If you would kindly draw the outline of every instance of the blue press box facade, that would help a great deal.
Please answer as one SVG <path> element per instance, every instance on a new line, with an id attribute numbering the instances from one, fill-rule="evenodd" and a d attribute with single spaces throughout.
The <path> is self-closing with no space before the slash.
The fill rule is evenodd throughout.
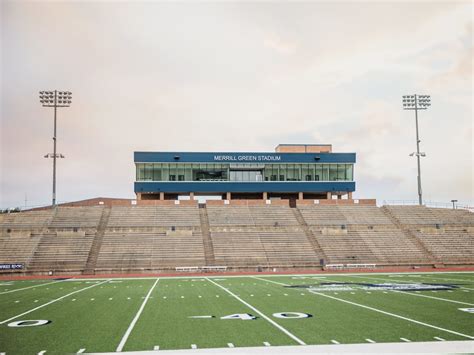
<path id="1" fill-rule="evenodd" d="M 255 198 L 264 193 L 267 198 L 273 197 L 288 198 L 301 193 L 311 198 L 327 198 L 331 195 L 351 194 L 355 191 L 354 166 L 356 159 L 356 153 L 315 152 L 313 148 L 311 152 L 172 152 L 135 152 L 136 179 L 134 189 L 138 199 L 174 199 L 182 195 L 220 195 L 224 197 Z"/>

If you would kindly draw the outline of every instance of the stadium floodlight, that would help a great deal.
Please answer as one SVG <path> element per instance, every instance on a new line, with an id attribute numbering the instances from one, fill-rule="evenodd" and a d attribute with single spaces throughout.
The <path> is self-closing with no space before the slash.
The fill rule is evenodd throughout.
<path id="1" fill-rule="evenodd" d="M 417 152 L 409 155 L 412 156 L 416 155 L 417 159 L 418 177 L 417 175 L 418 188 L 419 204 L 422 205 L 422 199 L 421 176 L 421 170 L 420 157 L 426 157 L 426 153 L 420 151 L 420 144 L 418 122 L 418 110 L 426 110 L 431 104 L 431 100 L 430 95 L 418 95 L 416 94 L 412 95 L 403 95 L 402 98 L 403 110 L 415 110 L 416 134 L 416 138 Z"/>
<path id="2" fill-rule="evenodd" d="M 456 206 L 455 205 L 456 202 L 458 202 L 458 200 L 455 199 L 451 200 L 451 201 L 453 205 L 453 210 L 454 210 Z"/>
<path id="3" fill-rule="evenodd" d="M 56 158 L 65 158 L 65 156 L 57 153 L 56 149 L 57 139 L 57 122 L 57 107 L 69 107 L 71 103 L 72 97 L 72 93 L 68 91 L 40 91 L 39 94 L 40 102 L 43 107 L 54 107 L 54 124 L 53 147 L 53 153 L 49 153 L 44 156 L 44 158 L 53 158 L 53 183 L 52 206 L 55 207 L 56 205 Z"/>

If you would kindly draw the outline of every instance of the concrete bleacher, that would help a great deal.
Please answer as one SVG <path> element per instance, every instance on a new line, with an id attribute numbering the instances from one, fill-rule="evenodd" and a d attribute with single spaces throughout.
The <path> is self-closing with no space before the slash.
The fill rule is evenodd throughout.
<path id="1" fill-rule="evenodd" d="M 155 227 L 185 226 L 194 227 L 200 226 L 199 212 L 197 206 L 178 206 L 145 206 L 123 207 L 112 207 L 111 214 L 109 218 L 108 227 L 113 228 Z"/>
<path id="2" fill-rule="evenodd" d="M 29 211 L 18 213 L 0 214 L 0 221 L 2 230 L 12 229 L 13 230 L 40 230 L 47 227 L 51 223 L 53 216 L 53 210 L 42 210 L 40 211 Z"/>
<path id="3" fill-rule="evenodd" d="M 223 226 L 227 225 L 248 226 L 296 226 L 298 223 L 291 210 L 288 206 L 270 206 L 211 206 L 207 207 L 210 226 Z"/>
<path id="4" fill-rule="evenodd" d="M 96 270 L 120 270 L 129 269 L 133 270 L 146 269 L 174 268 L 180 266 L 202 266 L 205 264 L 202 237 L 200 233 L 195 231 L 180 231 L 178 230 L 172 233 L 162 232 L 106 232 L 103 239 L 96 266 Z"/>
<path id="5" fill-rule="evenodd" d="M 53 215 L 52 220 L 49 225 L 49 228 L 61 229 L 74 228 L 97 228 L 103 211 L 103 207 L 97 206 L 92 207 L 58 207 Z"/>
<path id="6" fill-rule="evenodd" d="M 35 236 L 31 236 L 30 233 L 22 233 L 16 234 L 4 235 L 0 236 L 0 264 L 3 263 L 9 264 L 14 263 L 21 263 L 26 265 L 27 263 L 33 255 L 35 249 L 41 237 Z"/>
<path id="7" fill-rule="evenodd" d="M 84 269 L 91 247 L 95 235 L 78 232 L 58 232 L 56 233 L 50 233 L 39 235 L 40 239 L 27 266 L 29 271 L 81 271 Z"/>
<path id="8" fill-rule="evenodd" d="M 43 272 L 51 270 L 82 272 L 87 267 L 87 272 L 101 272 L 155 270 L 167 270 L 184 267 L 226 266 L 228 270 L 261 267 L 318 267 L 320 258 L 331 264 L 372 263 L 379 266 L 453 264 L 473 264 L 474 224 L 473 214 L 469 211 L 429 208 L 422 206 L 404 206 L 332 205 L 304 204 L 295 209 L 282 205 L 210 205 L 201 210 L 198 206 L 169 204 L 165 206 L 59 207 L 54 210 L 33 211 L 0 215 L 0 263 L 25 263 L 27 272 Z"/>
<path id="9" fill-rule="evenodd" d="M 298 207 L 302 214 L 308 225 L 343 225 L 358 224 L 381 225 L 391 225 L 392 223 L 388 217 L 376 206 L 370 206 L 330 205 L 305 205 Z"/>

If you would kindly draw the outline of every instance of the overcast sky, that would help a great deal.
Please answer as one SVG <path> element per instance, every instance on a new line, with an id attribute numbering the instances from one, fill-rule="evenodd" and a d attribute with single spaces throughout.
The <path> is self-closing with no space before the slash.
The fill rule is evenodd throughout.
<path id="1" fill-rule="evenodd" d="M 402 111 L 401 96 L 405 94 L 431 94 L 433 106 L 419 114 L 422 151 L 428 156 L 421 161 L 424 199 L 448 203 L 453 198 L 473 204 L 473 6 L 471 2 L 356 2 L 352 1 L 272 2 L 123 2 L 99 1 L 31 2 L 2 0 L 1 5 L 1 207 L 24 206 L 26 196 L 28 205 L 50 204 L 52 184 L 52 160 L 42 157 L 52 151 L 53 111 L 40 105 L 38 95 L 39 90 L 68 90 L 74 93 L 71 107 L 58 110 L 58 151 L 67 157 L 58 162 L 58 202 L 102 196 L 132 198 L 135 173 L 132 153 L 138 150 L 161 151 L 272 151 L 278 143 L 332 143 L 335 152 L 357 152 L 355 197 L 383 200 L 417 200 L 416 159 L 408 155 L 416 149 L 414 111 Z"/>

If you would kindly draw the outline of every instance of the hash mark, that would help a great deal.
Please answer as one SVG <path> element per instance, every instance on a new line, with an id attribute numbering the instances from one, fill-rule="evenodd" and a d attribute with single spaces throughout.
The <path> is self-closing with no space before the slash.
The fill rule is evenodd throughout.
<path id="1" fill-rule="evenodd" d="M 405 342 L 410 342 L 410 340 L 405 338 L 401 338 L 399 339 Z"/>
<path id="2" fill-rule="evenodd" d="M 335 344 L 341 344 L 339 342 L 335 340 L 331 340 L 332 343 Z"/>
<path id="3" fill-rule="evenodd" d="M 77 354 L 82 353 L 86 350 L 85 348 L 81 348 L 77 353 Z"/>
<path id="4" fill-rule="evenodd" d="M 264 346 L 270 346 L 272 345 L 268 342 L 263 342 Z"/>
<path id="5" fill-rule="evenodd" d="M 227 343 L 228 347 L 230 348 L 234 348 L 234 344 L 232 343 Z"/>
<path id="6" fill-rule="evenodd" d="M 434 339 L 441 341 L 445 341 L 445 339 L 438 337 L 434 337 Z"/>
<path id="7" fill-rule="evenodd" d="M 191 348 L 193 349 L 197 349 L 197 345 L 195 344 L 191 344 Z"/>
<path id="8" fill-rule="evenodd" d="M 372 343 L 376 343 L 376 342 L 370 339 L 365 339 L 367 342 Z"/>
<path id="9" fill-rule="evenodd" d="M 153 350 L 159 350 L 160 346 L 159 345 L 155 345 L 157 346 L 154 346 Z"/>

